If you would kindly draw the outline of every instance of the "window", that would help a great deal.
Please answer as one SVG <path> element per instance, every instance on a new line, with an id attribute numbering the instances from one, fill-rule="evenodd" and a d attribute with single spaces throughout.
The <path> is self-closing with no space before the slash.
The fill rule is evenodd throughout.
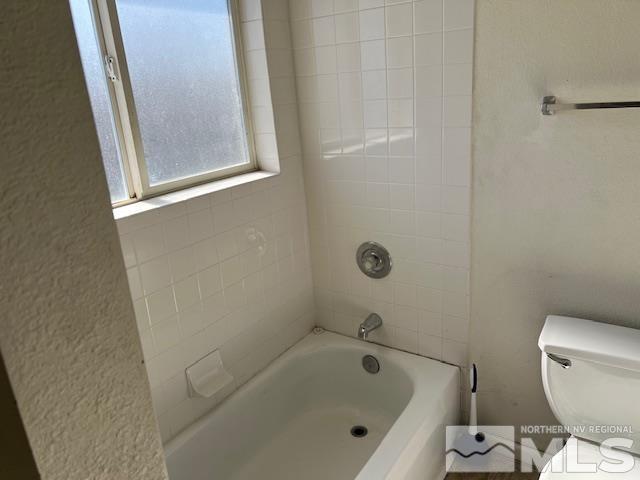
<path id="1" fill-rule="evenodd" d="M 110 192 L 112 203 L 118 205 L 214 179 L 256 170 L 244 91 L 244 78 L 241 52 L 236 37 L 234 0 L 70 0 L 72 15 Z"/>

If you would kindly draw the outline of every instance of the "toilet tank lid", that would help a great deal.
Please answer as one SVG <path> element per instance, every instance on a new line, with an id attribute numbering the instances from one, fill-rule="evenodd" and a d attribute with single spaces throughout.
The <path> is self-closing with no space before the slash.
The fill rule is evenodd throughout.
<path id="1" fill-rule="evenodd" d="M 569 358 L 584 360 L 630 370 L 640 371 L 640 330 L 608 324 L 600 323 L 588 320 L 569 317 L 551 315 L 546 318 L 545 324 L 539 338 L 538 345 L 541 351 Z"/>

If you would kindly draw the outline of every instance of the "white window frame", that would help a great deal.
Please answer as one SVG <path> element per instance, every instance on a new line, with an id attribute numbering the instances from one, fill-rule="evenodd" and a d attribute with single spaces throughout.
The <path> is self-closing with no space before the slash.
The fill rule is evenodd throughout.
<path id="1" fill-rule="evenodd" d="M 248 98 L 247 78 L 241 39 L 241 32 L 237 0 L 227 0 L 230 16 L 231 29 L 234 45 L 234 50 L 247 144 L 249 156 L 249 163 L 194 175 L 157 185 L 150 185 L 135 105 L 117 13 L 116 0 L 89 0 L 92 8 L 96 35 L 104 61 L 104 68 L 112 104 L 116 134 L 129 198 L 111 204 L 114 208 L 166 193 L 225 178 L 258 170 L 250 108 Z M 114 69 L 110 73 L 106 65 L 109 59 Z"/>

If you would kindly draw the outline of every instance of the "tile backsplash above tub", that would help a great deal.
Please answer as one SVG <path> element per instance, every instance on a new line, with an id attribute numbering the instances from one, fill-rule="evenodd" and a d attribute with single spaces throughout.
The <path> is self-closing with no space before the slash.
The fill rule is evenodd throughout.
<path id="1" fill-rule="evenodd" d="M 117 221 L 133 300 L 155 406 L 164 439 L 171 437 L 256 373 L 310 330 L 314 323 L 312 286 L 307 241 L 304 195 L 301 182 L 280 176 L 256 182 L 249 187 L 227 190 Z M 188 399 L 185 368 L 215 349 L 220 350 L 225 365 L 235 377 L 234 383 L 212 399 Z"/>
<path id="2" fill-rule="evenodd" d="M 314 283 L 320 326 L 354 336 L 358 325 L 371 311 L 378 311 L 385 324 L 371 338 L 395 347 L 466 366 L 468 340 L 470 156 L 470 137 L 474 0 L 297 0 L 289 1 L 302 137 Z M 364 277 L 356 267 L 354 255 L 360 242 L 375 240 L 389 249 L 395 264 L 390 277 L 378 281 Z"/>

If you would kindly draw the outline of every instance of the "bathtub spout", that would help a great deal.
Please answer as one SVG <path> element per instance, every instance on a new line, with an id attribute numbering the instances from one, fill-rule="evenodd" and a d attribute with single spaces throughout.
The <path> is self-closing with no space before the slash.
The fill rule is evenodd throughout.
<path id="1" fill-rule="evenodd" d="M 375 313 L 371 313 L 366 319 L 365 321 L 361 323 L 358 329 L 358 338 L 366 341 L 369 333 L 374 330 L 382 326 L 382 319 L 379 315 Z"/>

